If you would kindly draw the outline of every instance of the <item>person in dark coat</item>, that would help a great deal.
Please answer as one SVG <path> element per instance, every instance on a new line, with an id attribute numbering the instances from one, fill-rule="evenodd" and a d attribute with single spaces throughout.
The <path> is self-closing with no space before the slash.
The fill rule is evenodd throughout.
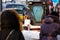
<path id="1" fill-rule="evenodd" d="M 51 11 L 53 12 L 49 15 L 53 15 L 59 17 L 59 13 L 55 11 Z"/>
<path id="2" fill-rule="evenodd" d="M 7 10 L 3 12 L 2 11 L 1 20 L 1 27 L 0 36 L 0 40 L 25 40 L 23 35 L 20 29 L 19 18 L 17 12 L 14 10 Z"/>
<path id="3" fill-rule="evenodd" d="M 59 13 L 54 11 L 50 14 L 50 18 L 51 16 L 54 20 L 54 22 L 59 23 Z"/>
<path id="4" fill-rule="evenodd" d="M 43 18 L 42 23 L 44 23 L 44 18 L 49 17 L 53 18 L 55 23 L 59 23 L 59 13 L 58 13 L 54 11 L 52 11 L 52 12 L 44 17 Z"/>
<path id="5" fill-rule="evenodd" d="M 45 18 L 49 17 L 53 18 L 55 23 L 59 23 L 59 18 L 57 16 L 51 15 L 46 16 Z"/>
<path id="6" fill-rule="evenodd" d="M 49 17 L 45 18 L 45 20 L 43 24 L 41 25 L 40 36 L 40 40 L 57 40 L 57 33 L 58 35 L 57 31 L 58 27 L 59 29 L 59 25 L 56 23 L 54 23 L 53 18 Z"/>

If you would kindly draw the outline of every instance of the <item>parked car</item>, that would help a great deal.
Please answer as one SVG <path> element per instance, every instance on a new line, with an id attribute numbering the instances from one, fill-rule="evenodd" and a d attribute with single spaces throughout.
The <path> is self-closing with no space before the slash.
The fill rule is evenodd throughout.
<path id="1" fill-rule="evenodd" d="M 26 16 L 29 20 L 30 18 L 32 20 L 31 25 L 33 21 L 34 22 L 31 17 L 32 17 L 32 15 L 29 11 L 27 5 L 20 4 L 14 3 L 8 3 L 10 4 L 6 4 L 6 6 L 4 10 L 8 10 L 12 9 L 10 10 L 14 9 L 20 14 L 18 15 L 22 15 L 20 16 L 22 20 L 24 20 Z M 28 16 L 29 17 L 27 17 L 27 16 Z M 34 23 L 33 22 L 33 24 L 34 24 Z"/>
<path id="2" fill-rule="evenodd" d="M 16 9 L 16 10 L 19 14 L 24 15 L 22 11 L 24 10 L 26 15 L 28 12 L 27 5 L 25 5 L 17 3 L 7 3 L 4 9 L 2 10 L 7 10 Z"/>

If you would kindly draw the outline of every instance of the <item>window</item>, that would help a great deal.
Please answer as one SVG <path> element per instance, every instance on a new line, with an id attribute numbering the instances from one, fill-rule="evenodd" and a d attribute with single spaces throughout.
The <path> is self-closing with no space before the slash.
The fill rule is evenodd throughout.
<path id="1" fill-rule="evenodd" d="M 18 9 L 23 10 L 24 6 L 23 5 L 15 4 L 7 4 L 6 8 L 20 8 Z"/>
<path id="2" fill-rule="evenodd" d="M 42 15 L 43 15 L 43 11 L 44 11 L 42 6 L 33 6 L 33 15 L 34 15 L 37 22 L 41 21 Z"/>
<path id="3" fill-rule="evenodd" d="M 15 10 L 20 14 L 22 14 L 22 10 Z"/>

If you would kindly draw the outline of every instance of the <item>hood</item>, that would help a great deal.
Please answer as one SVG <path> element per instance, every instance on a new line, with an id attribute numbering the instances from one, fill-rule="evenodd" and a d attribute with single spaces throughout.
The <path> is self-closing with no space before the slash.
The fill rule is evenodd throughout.
<path id="1" fill-rule="evenodd" d="M 51 18 L 45 18 L 44 21 L 45 19 L 44 23 L 50 24 L 48 23 L 53 23 L 53 19 Z"/>

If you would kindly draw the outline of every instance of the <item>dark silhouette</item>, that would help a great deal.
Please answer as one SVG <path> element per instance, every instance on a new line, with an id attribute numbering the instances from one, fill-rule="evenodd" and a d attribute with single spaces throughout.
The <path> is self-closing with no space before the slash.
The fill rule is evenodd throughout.
<path id="1" fill-rule="evenodd" d="M 49 15 L 53 15 L 59 17 L 59 13 L 54 11 L 51 11 L 53 12 Z"/>
<path id="2" fill-rule="evenodd" d="M 59 23 L 59 13 L 54 11 L 49 15 L 51 15 L 50 18 L 51 16 L 54 20 L 54 22 Z"/>
<path id="3" fill-rule="evenodd" d="M 54 18 L 53 19 L 55 23 L 59 23 L 59 13 L 58 13 L 54 11 L 53 12 L 46 16 L 45 18 L 48 17 Z"/>
<path id="4" fill-rule="evenodd" d="M 2 11 L 1 20 L 1 29 L 2 29 L 0 33 L 0 40 L 24 40 L 24 39 L 23 35 L 20 29 L 19 18 L 18 17 L 18 13 L 16 11 L 12 10 L 7 10 L 3 12 Z"/>
<path id="5" fill-rule="evenodd" d="M 59 13 L 54 11 L 52 11 L 52 12 L 44 17 L 43 18 L 42 23 L 44 23 L 44 18 L 49 17 L 53 18 L 55 23 L 59 23 Z"/>
<path id="6" fill-rule="evenodd" d="M 53 18 L 55 23 L 59 23 L 59 18 L 56 16 L 52 15 L 49 15 L 45 17 L 49 17 Z"/>
<path id="7" fill-rule="evenodd" d="M 46 18 L 45 19 L 45 20 L 43 24 L 41 25 L 40 36 L 40 40 L 57 40 L 57 37 L 58 33 L 57 29 L 59 29 L 59 27 L 58 23 L 55 23 L 53 19 L 54 18 L 48 17 Z"/>

